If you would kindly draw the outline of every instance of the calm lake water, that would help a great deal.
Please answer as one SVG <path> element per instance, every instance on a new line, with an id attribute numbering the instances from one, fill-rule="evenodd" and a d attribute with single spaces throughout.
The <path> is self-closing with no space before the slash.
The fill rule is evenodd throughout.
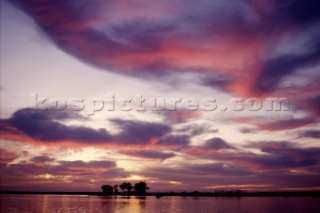
<path id="1" fill-rule="evenodd" d="M 305 213 L 320 212 L 320 199 L 315 197 L 291 197 L 287 198 L 281 197 L 246 197 L 236 198 L 208 197 L 162 197 L 158 199 L 155 197 L 136 197 L 114 196 L 106 197 L 90 196 L 68 195 L 1 195 L 1 213 L 13 212 L 22 213 L 26 212 L 31 213 L 74 213 L 79 212 L 83 213 L 90 212 L 131 213 L 146 212 L 151 213 L 155 212 L 164 213 L 173 213 L 190 212 L 195 213 L 208 212 L 247 213 L 252 212 L 263 213 L 298 212 Z"/>

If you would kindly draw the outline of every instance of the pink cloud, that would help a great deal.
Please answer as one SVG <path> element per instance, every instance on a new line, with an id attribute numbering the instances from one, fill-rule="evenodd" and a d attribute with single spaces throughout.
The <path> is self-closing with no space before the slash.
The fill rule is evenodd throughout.
<path id="1" fill-rule="evenodd" d="M 90 5 L 74 4 L 70 2 L 61 2 L 45 0 L 18 0 L 13 3 L 29 14 L 58 47 L 77 58 L 85 62 L 100 68 L 142 77 L 143 75 L 152 76 L 167 75 L 173 72 L 199 72 L 206 74 L 219 72 L 232 76 L 233 80 L 225 84 L 221 89 L 245 97 L 254 95 L 261 96 L 272 93 L 279 93 L 277 86 L 285 76 L 291 75 L 297 69 L 308 66 L 312 66 L 318 62 L 319 48 L 310 48 L 310 52 L 303 55 L 288 54 L 274 57 L 270 55 L 284 37 L 289 36 L 294 32 L 304 32 L 306 27 L 314 23 L 318 16 L 312 8 L 317 6 L 311 1 L 306 9 L 308 13 L 298 9 L 305 6 L 298 1 L 293 1 L 287 5 L 277 1 L 237 2 L 220 2 L 214 5 L 206 2 L 198 3 L 179 1 L 164 1 L 153 3 L 146 1 L 133 2 L 113 1 L 103 2 L 94 0 Z M 319 40 L 313 40 L 314 46 L 318 46 Z M 239 8 L 243 9 L 246 13 L 239 13 Z"/>

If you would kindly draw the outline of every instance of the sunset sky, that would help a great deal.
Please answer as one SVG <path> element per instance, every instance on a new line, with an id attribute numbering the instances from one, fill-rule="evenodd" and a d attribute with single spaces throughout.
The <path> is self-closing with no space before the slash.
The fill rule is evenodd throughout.
<path id="1" fill-rule="evenodd" d="M 1 0 L 1 107 L 0 122 L 1 144 L 1 190 L 40 191 L 99 191 L 102 184 L 117 184 L 127 181 L 131 182 L 146 181 L 152 191 L 209 191 L 234 189 L 251 190 L 320 190 L 320 1 L 316 0 L 148 0 Z M 122 100 L 141 97 L 146 99 L 143 109 L 132 102 L 125 106 L 132 109 L 127 111 Z M 153 106 L 153 99 L 169 102 L 169 109 L 162 110 Z M 198 101 L 199 105 L 189 107 L 186 100 Z M 210 110 L 203 100 L 213 100 Z M 74 106 L 74 100 L 84 100 L 79 105 Z M 270 98 L 284 102 L 275 101 L 272 110 Z M 176 110 L 170 108 L 177 98 Z M 55 107 L 52 100 L 58 100 L 59 106 Z M 109 109 L 115 99 L 114 110 Z M 61 109 L 63 101 L 67 107 Z"/>

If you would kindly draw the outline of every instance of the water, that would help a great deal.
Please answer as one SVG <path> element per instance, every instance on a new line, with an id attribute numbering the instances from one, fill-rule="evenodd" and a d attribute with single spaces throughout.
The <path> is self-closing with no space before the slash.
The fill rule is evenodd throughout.
<path id="1" fill-rule="evenodd" d="M 235 213 L 248 213 L 252 212 L 263 213 L 275 213 L 290 212 L 305 213 L 320 212 L 320 198 L 312 197 L 291 197 L 287 198 L 281 197 L 243 197 L 239 198 L 207 197 L 162 197 L 158 199 L 155 197 L 136 197 L 114 196 L 106 197 L 90 196 L 68 195 L 1 195 L 1 213 L 13 213 L 17 212 L 22 213 L 26 212 L 31 213 L 74 213 L 78 212 L 83 213 L 89 212 L 131 213 L 146 212 L 151 213 L 155 212 L 164 213 L 179 213 L 183 212 L 202 213 L 211 212 L 218 213 L 222 212 Z"/>

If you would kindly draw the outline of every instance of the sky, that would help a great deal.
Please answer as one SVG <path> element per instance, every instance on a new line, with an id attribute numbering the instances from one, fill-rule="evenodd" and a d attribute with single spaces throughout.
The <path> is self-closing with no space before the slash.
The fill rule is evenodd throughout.
<path id="1" fill-rule="evenodd" d="M 320 190 L 320 2 L 316 0 L 214 0 L 158 0 L 69 0 L 65 1 L 45 0 L 1 0 L 1 29 L 0 142 L 1 191 L 99 191 L 102 184 L 114 185 L 127 181 L 133 183 L 146 180 L 151 191 L 195 191 L 238 190 L 261 191 L 284 190 Z"/>

